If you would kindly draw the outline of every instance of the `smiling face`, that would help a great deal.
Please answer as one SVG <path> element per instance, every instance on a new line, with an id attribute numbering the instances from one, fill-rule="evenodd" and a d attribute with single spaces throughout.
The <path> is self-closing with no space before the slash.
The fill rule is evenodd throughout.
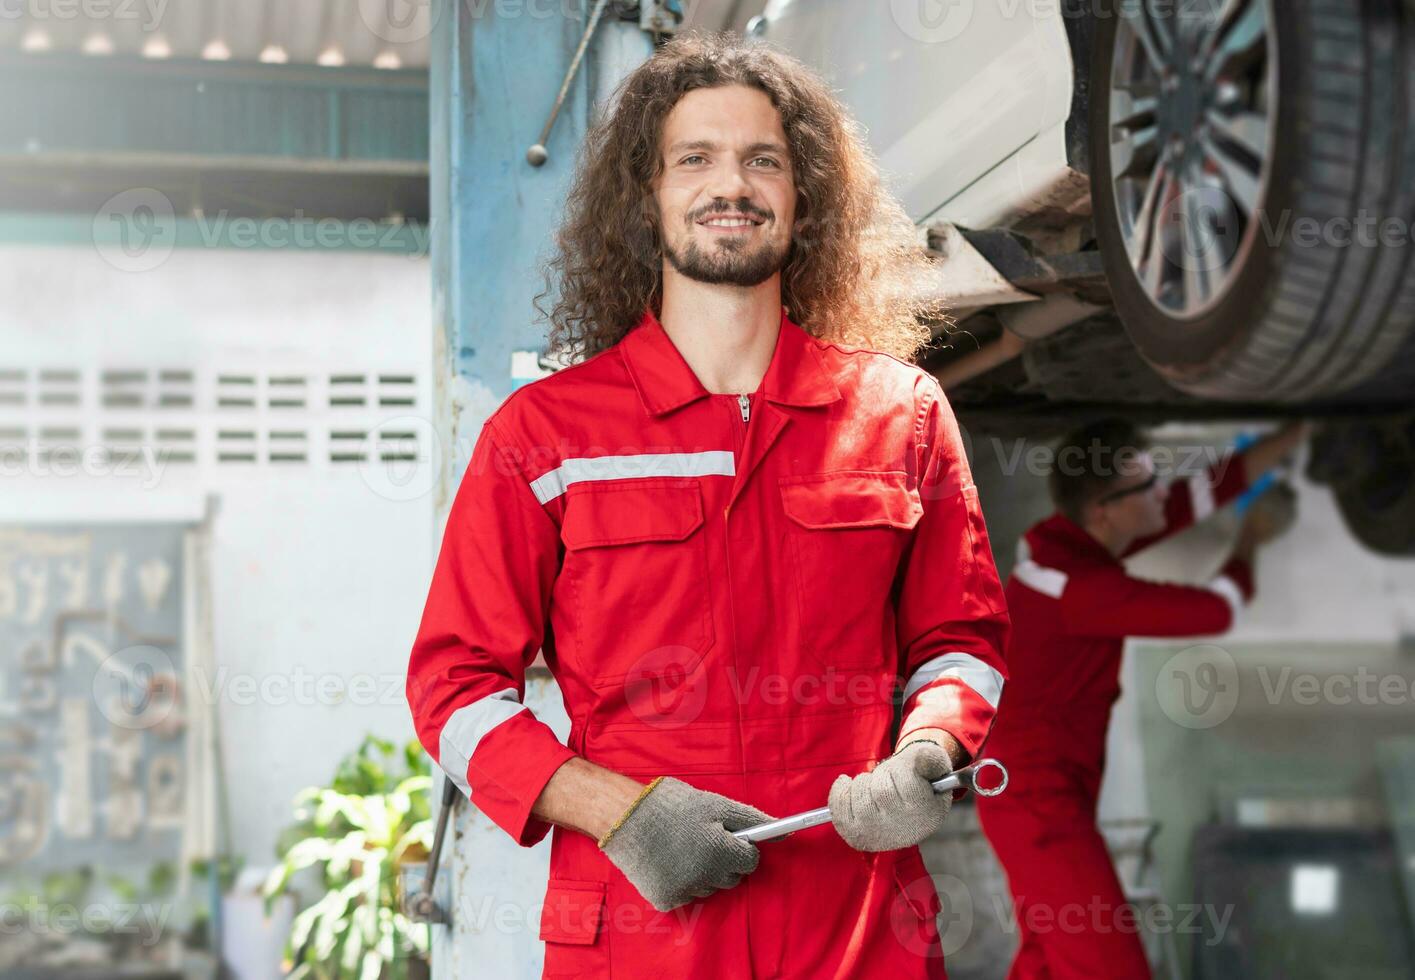
<path id="1" fill-rule="evenodd" d="M 788 145 L 779 113 L 765 93 L 744 85 L 696 89 L 683 96 L 665 119 L 660 144 L 662 171 L 653 182 L 666 264 L 684 276 L 705 283 L 750 287 L 763 283 L 782 268 L 789 252 L 795 214 L 796 194 Z"/>

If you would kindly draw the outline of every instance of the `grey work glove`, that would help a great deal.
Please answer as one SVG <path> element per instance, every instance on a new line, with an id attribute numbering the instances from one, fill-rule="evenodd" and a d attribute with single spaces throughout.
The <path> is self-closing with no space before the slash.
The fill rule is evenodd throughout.
<path id="1" fill-rule="evenodd" d="M 1254 544 L 1263 545 L 1287 532 L 1295 522 L 1297 514 L 1297 500 L 1295 491 L 1291 485 L 1286 483 L 1277 483 L 1253 500 L 1244 517 L 1245 533 L 1251 535 Z"/>
<path id="2" fill-rule="evenodd" d="M 774 819 L 760 810 L 718 794 L 700 790 L 672 777 L 662 777 L 633 805 L 599 844 L 602 850 L 652 906 L 664 912 L 735 885 L 758 866 L 759 854 L 755 844 L 733 837 L 731 833 Z"/>
<path id="3" fill-rule="evenodd" d="M 833 782 L 829 795 L 832 822 L 842 838 L 856 850 L 872 852 L 893 850 L 917 844 L 939 829 L 951 808 L 952 792 L 934 793 L 931 783 L 952 773 L 951 759 L 942 747 L 931 741 L 920 741 L 909 744 L 868 772 L 851 777 L 843 774 Z"/>

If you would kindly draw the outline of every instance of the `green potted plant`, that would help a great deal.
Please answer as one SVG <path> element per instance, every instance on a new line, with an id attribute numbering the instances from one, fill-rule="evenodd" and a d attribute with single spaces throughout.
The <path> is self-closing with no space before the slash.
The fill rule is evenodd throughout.
<path id="1" fill-rule="evenodd" d="M 311 868 L 324 894 L 295 917 L 285 948 L 290 980 L 309 976 L 321 980 L 404 980 L 421 975 L 428 954 L 429 926 L 409 920 L 398 907 L 398 868 L 401 863 L 426 860 L 431 841 L 429 762 L 419 743 L 412 742 L 400 749 L 389 741 L 369 736 L 355 752 L 341 761 L 329 786 L 306 788 L 295 799 L 297 823 L 284 834 L 278 847 L 281 862 L 269 875 L 262 889 L 267 905 L 291 888 L 292 877 Z"/>

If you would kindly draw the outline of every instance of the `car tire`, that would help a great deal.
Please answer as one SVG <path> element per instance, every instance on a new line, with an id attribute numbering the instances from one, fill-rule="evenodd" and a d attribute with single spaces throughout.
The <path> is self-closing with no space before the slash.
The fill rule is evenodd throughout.
<path id="1" fill-rule="evenodd" d="M 1237 0 L 1244 17 L 1264 17 L 1267 62 L 1234 54 L 1221 77 L 1235 84 L 1204 84 L 1188 55 L 1174 60 L 1182 65 L 1154 86 L 1153 151 L 1138 148 L 1147 122 L 1144 72 L 1166 59 L 1145 58 L 1126 14 L 1110 2 L 1098 18 L 1091 65 L 1090 152 L 1094 221 L 1117 313 L 1142 356 L 1177 389 L 1208 398 L 1269 402 L 1321 402 L 1363 385 L 1398 400 L 1401 392 L 1380 380 L 1393 369 L 1397 352 L 1415 345 L 1415 278 L 1410 223 L 1415 216 L 1415 16 L 1402 0 Z M 1142 209 L 1146 155 L 1150 153 L 1188 181 L 1169 185 L 1169 208 Z M 1342 230 L 1370 215 L 1376 219 L 1374 231 Z M 1164 0 L 1145 0 L 1144 8 L 1175 8 Z M 1219 52 L 1245 49 L 1236 43 L 1217 45 Z M 1222 221 L 1204 223 L 1205 206 Z M 1243 150 L 1262 144 L 1265 157 Z M 1158 222 L 1140 221 L 1147 214 L 1161 214 Z M 1126 0 L 1131 17 L 1139 4 Z M 1147 238 L 1135 229 L 1156 228 Z"/>
<path id="2" fill-rule="evenodd" d="M 1307 475 L 1312 481 L 1329 485 L 1347 528 L 1358 541 L 1376 553 L 1398 557 L 1415 557 L 1415 415 L 1375 420 L 1336 421 L 1323 425 L 1313 437 Z"/>

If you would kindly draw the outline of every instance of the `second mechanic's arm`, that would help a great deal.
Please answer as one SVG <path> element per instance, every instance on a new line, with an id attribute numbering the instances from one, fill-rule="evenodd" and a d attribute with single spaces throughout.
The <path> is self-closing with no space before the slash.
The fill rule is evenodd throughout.
<path id="1" fill-rule="evenodd" d="M 1165 508 L 1166 524 L 1160 531 L 1135 540 L 1125 550 L 1124 555 L 1131 555 L 1173 535 L 1206 518 L 1244 493 L 1265 474 L 1283 462 L 1307 436 L 1309 425 L 1295 420 L 1260 439 L 1241 453 L 1230 453 L 1209 469 L 1172 483 Z"/>
<path id="2" fill-rule="evenodd" d="M 1227 561 L 1213 578 L 1202 586 L 1177 585 L 1134 578 L 1118 567 L 1070 577 L 1061 596 L 1061 620 L 1066 631 L 1074 635 L 1118 637 L 1138 636 L 1157 637 L 1207 636 L 1225 632 L 1232 627 L 1241 608 L 1251 602 L 1254 594 L 1253 562 L 1257 548 L 1285 532 L 1295 520 L 1295 500 L 1288 489 L 1279 486 L 1258 498 L 1246 513 Z"/>
<path id="3" fill-rule="evenodd" d="M 1308 436 L 1311 427 L 1306 421 L 1293 421 L 1286 424 L 1253 444 L 1241 455 L 1247 484 L 1254 484 L 1265 474 L 1278 466 L 1294 452 Z"/>

